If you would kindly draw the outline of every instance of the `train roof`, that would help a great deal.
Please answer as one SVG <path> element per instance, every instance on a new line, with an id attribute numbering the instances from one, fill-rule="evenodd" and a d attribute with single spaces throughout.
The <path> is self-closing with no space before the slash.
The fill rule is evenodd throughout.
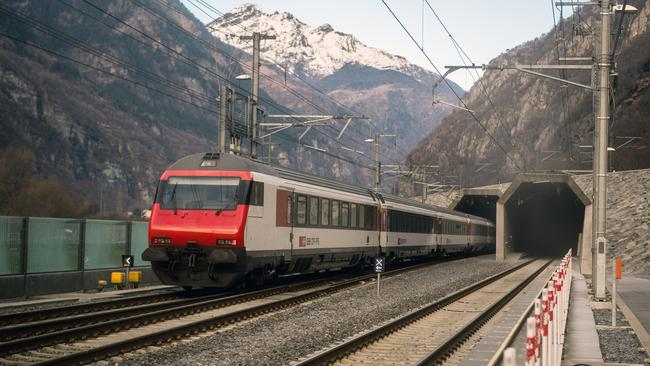
<path id="1" fill-rule="evenodd" d="M 211 152 L 190 155 L 183 158 L 172 164 L 167 170 L 215 170 L 238 171 L 250 171 L 278 177 L 286 179 L 365 196 L 372 196 L 373 191 L 370 189 L 338 181 L 277 166 L 272 166 L 264 162 L 232 154 L 223 154 Z M 478 220 L 490 221 L 487 219 L 442 207 L 424 204 L 414 200 L 393 195 L 382 193 L 381 194 L 385 201 L 391 203 L 397 203 L 448 214 L 458 215 Z"/>

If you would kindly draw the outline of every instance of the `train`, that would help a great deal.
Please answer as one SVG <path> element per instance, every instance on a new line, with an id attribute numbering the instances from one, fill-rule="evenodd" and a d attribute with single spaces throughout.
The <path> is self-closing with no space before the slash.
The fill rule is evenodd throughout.
<path id="1" fill-rule="evenodd" d="M 387 263 L 429 256 L 442 256 L 460 253 L 495 251 L 495 225 L 486 219 L 349 184 L 268 164 L 239 155 L 207 152 L 186 156 L 170 166 L 161 175 L 153 203 L 148 232 L 149 245 L 142 255 L 142 259 L 150 262 L 153 271 L 162 283 L 190 288 L 199 287 L 233 287 L 248 283 L 259 284 L 279 276 L 367 266 L 378 256 L 385 257 Z"/>

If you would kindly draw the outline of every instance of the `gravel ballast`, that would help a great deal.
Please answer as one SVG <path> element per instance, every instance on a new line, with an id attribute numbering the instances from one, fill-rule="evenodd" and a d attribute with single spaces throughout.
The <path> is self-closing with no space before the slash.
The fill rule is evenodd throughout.
<path id="1" fill-rule="evenodd" d="M 601 351 L 605 362 L 620 363 L 643 364 L 646 356 L 638 339 L 634 332 L 630 329 L 614 329 L 597 329 Z"/>
<path id="2" fill-rule="evenodd" d="M 596 325 L 611 326 L 611 309 L 593 309 L 593 314 Z M 629 324 L 619 309 L 616 313 L 616 318 L 617 326 L 629 326 Z"/>
<path id="3" fill-rule="evenodd" d="M 630 326 L 620 309 L 616 312 L 617 320 L 617 327 L 611 327 L 611 309 L 593 309 L 593 314 L 597 329 L 601 351 L 605 362 L 622 363 L 643 364 L 646 358 L 646 354 L 636 335 Z"/>
<path id="4" fill-rule="evenodd" d="M 289 363 L 388 320 L 441 298 L 448 294 L 511 267 L 513 263 L 495 262 L 493 254 L 442 263 L 382 280 L 381 297 L 377 299 L 375 282 L 300 305 L 268 316 L 259 318 L 195 341 L 162 348 L 155 352 L 125 359 L 120 364 L 131 365 L 183 365 L 187 364 L 208 365 L 280 365 Z"/>

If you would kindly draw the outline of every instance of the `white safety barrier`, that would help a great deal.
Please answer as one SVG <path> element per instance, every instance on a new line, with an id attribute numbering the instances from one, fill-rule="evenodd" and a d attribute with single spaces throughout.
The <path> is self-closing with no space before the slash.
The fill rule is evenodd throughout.
<path id="1" fill-rule="evenodd" d="M 568 314 L 569 298 L 571 286 L 571 272 L 572 250 L 569 250 L 562 260 L 560 266 L 554 271 L 552 278 L 541 292 L 541 296 L 535 299 L 533 315 L 526 320 L 526 341 L 525 366 L 560 366 L 564 342 L 564 336 Z M 503 354 L 503 361 L 505 366 L 516 366 L 515 348 L 507 348 Z"/>

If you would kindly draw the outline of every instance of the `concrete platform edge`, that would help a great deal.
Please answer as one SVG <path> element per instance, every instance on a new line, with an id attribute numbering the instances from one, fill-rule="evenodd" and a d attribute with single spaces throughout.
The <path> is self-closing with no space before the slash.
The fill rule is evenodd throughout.
<path id="1" fill-rule="evenodd" d="M 604 363 L 599 342 L 599 337 L 597 332 L 589 297 L 587 285 L 584 276 L 579 272 L 578 264 L 574 260 L 572 274 L 573 278 L 570 299 L 568 318 L 565 331 L 564 356 L 562 364 L 572 365 L 582 363 L 595 365 Z"/>

